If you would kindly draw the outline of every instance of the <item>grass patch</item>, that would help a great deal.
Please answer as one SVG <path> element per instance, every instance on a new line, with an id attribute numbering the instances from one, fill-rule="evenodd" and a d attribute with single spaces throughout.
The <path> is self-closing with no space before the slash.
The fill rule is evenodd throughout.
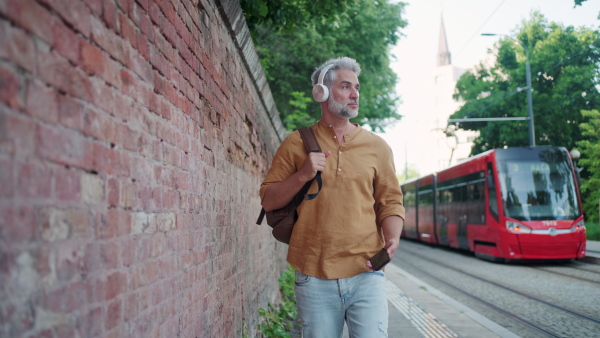
<path id="1" fill-rule="evenodd" d="M 588 240 L 600 241 L 600 224 L 596 223 L 590 223 L 586 222 L 585 224 L 586 228 L 586 235 Z"/>
<path id="2" fill-rule="evenodd" d="M 294 285 L 295 287 L 295 270 L 289 265 L 288 269 L 283 272 L 279 280 L 280 291 L 282 296 L 282 301 L 276 305 L 269 303 L 266 309 L 262 308 L 258 309 L 260 319 L 260 323 L 258 327 L 264 337 L 300 337 L 299 323 L 297 317 L 298 312 L 296 307 Z"/>

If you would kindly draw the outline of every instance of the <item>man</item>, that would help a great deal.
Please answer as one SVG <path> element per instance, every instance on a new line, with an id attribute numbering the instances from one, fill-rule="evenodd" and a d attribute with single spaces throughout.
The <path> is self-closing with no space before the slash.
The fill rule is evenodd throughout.
<path id="1" fill-rule="evenodd" d="M 315 70 L 312 76 L 314 98 L 321 103 L 322 118 L 311 127 L 324 153 L 307 153 L 299 132 L 292 132 L 280 146 L 260 190 L 263 208 L 267 211 L 279 209 L 289 203 L 307 181 L 311 180 L 318 171 L 322 172 L 323 187 L 317 198 L 304 201 L 298 208 L 298 217 L 290 242 L 287 260 L 296 270 L 296 299 L 303 327 L 303 337 L 341 337 L 345 320 L 351 337 L 387 337 L 388 315 L 384 271 L 373 271 L 369 259 L 383 247 L 392 258 L 397 250 L 403 225 L 404 211 L 401 192 L 394 168 L 392 152 L 385 140 L 349 121 L 359 114 L 359 83 L 360 65 L 351 58 L 344 57 L 329 60 Z"/>

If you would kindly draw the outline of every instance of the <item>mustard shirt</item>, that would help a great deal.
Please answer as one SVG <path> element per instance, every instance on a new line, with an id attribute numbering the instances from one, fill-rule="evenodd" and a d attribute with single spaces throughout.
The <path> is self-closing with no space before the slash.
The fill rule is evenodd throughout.
<path id="1" fill-rule="evenodd" d="M 365 262 L 384 246 L 384 241 L 381 223 L 384 218 L 395 215 L 405 218 L 402 193 L 395 171 L 392 151 L 388 144 L 380 137 L 360 127 L 345 135 L 345 143 L 340 146 L 332 126 L 320 121 L 311 126 L 323 152 L 331 151 L 322 174 L 323 185 L 318 197 L 312 200 L 304 200 L 298 209 L 299 218 L 295 225 L 289 246 L 287 260 L 297 270 L 307 275 L 327 279 L 349 278 L 368 270 Z M 260 194 L 262 200 L 269 184 L 283 181 L 300 169 L 306 160 L 308 153 L 299 132 L 295 131 L 286 138 L 278 149 L 265 179 L 261 185 Z M 314 181 L 309 193 L 317 192 L 317 185 Z"/>

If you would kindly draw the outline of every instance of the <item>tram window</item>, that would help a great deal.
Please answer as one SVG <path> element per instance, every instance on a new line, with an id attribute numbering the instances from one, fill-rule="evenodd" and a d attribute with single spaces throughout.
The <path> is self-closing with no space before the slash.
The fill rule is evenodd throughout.
<path id="1" fill-rule="evenodd" d="M 473 190 L 473 199 L 476 200 L 480 200 L 484 198 L 483 193 L 482 193 L 484 188 L 483 187 L 483 182 L 479 182 L 473 185 L 472 184 Z"/>
<path id="2" fill-rule="evenodd" d="M 496 187 L 495 187 L 493 171 L 491 163 L 488 163 L 488 177 L 487 181 L 488 185 L 488 194 L 489 208 L 491 213 L 494 218 L 498 219 L 498 202 L 496 196 Z"/>
<path id="3" fill-rule="evenodd" d="M 460 193 L 460 201 L 464 202 L 468 201 L 467 185 L 462 185 L 464 186 L 459 187 Z"/>

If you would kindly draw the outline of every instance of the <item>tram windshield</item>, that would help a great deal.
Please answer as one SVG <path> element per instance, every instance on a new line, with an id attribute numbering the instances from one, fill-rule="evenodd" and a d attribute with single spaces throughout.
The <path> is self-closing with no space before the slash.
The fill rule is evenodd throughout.
<path id="1" fill-rule="evenodd" d="M 573 220 L 580 216 L 580 211 L 570 161 L 562 156 L 550 156 L 546 159 L 541 155 L 539 160 L 519 159 L 506 159 L 498 162 L 499 175 L 505 216 L 520 220 Z"/>

